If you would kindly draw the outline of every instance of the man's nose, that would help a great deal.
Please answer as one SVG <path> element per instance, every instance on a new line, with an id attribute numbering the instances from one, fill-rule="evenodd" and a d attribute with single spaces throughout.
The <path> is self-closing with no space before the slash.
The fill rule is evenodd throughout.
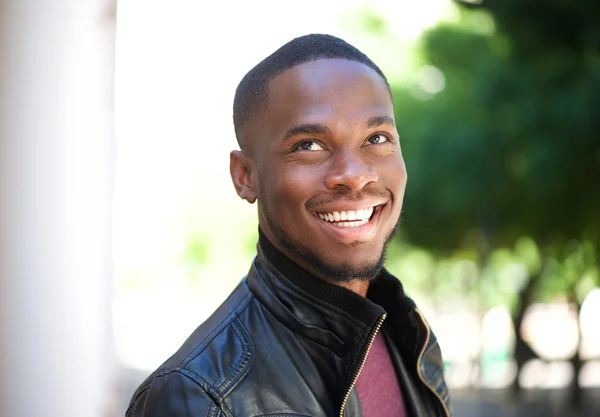
<path id="1" fill-rule="evenodd" d="M 378 181 L 378 174 L 364 159 L 360 152 L 352 151 L 347 151 L 333 156 L 334 160 L 332 162 L 331 168 L 328 172 L 325 182 L 326 187 L 331 189 L 343 187 L 355 191 L 362 190 L 367 184 Z"/>

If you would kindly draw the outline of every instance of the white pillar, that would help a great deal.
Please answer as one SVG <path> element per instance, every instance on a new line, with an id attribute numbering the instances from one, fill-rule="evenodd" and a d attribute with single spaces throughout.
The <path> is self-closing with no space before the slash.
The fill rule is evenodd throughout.
<path id="1" fill-rule="evenodd" d="M 109 404 L 116 394 L 111 389 L 114 366 L 111 324 L 112 270 L 110 246 L 110 223 L 113 164 L 113 84 L 115 0 L 0 0 L 0 417 L 103 417 L 111 415 Z"/>

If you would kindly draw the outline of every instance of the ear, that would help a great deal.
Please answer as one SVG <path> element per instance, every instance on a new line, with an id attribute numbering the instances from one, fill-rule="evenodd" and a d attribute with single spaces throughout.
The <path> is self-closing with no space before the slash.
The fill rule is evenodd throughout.
<path id="1" fill-rule="evenodd" d="M 237 193 L 241 198 L 252 204 L 257 200 L 257 194 L 252 176 L 253 174 L 253 162 L 241 151 L 232 151 L 230 154 L 230 174 Z"/>

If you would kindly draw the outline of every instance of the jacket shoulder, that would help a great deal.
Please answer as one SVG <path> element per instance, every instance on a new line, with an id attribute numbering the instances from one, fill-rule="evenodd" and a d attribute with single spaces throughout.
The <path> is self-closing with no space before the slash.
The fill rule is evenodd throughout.
<path id="1" fill-rule="evenodd" d="M 182 370 L 171 370 L 156 374 L 150 382 L 140 387 L 134 396 L 126 413 L 126 417 L 190 417 L 199 415 L 218 416 L 221 411 L 208 393 Z"/>
<path id="2" fill-rule="evenodd" d="M 207 416 L 211 407 L 219 407 L 225 397 L 249 371 L 254 354 L 254 347 L 250 336 L 239 318 L 254 298 L 244 279 L 214 313 L 192 333 L 175 354 L 164 363 L 143 382 L 133 396 L 126 417 L 175 416 L 188 416 L 184 413 L 168 413 L 170 408 L 186 410 L 185 405 L 189 401 L 193 411 L 203 406 Z M 166 413 L 157 412 L 164 409 Z"/>

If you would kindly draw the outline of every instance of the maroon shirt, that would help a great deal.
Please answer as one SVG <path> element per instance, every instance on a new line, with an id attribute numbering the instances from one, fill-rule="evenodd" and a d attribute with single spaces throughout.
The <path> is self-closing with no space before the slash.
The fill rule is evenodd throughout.
<path id="1" fill-rule="evenodd" d="M 361 403 L 365 417 L 406 417 L 406 410 L 401 391 L 392 361 L 383 336 L 380 331 L 375 338 L 363 368 L 356 383 L 356 387 Z"/>

